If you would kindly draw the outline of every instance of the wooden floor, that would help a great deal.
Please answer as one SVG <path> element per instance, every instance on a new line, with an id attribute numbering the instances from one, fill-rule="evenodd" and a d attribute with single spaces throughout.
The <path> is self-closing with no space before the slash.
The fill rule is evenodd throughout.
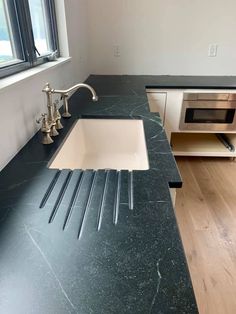
<path id="1" fill-rule="evenodd" d="M 183 181 L 183 188 L 177 190 L 176 207 L 176 215 L 188 263 L 200 314 L 236 314 L 236 163 L 227 158 L 176 157 L 176 158 Z"/>

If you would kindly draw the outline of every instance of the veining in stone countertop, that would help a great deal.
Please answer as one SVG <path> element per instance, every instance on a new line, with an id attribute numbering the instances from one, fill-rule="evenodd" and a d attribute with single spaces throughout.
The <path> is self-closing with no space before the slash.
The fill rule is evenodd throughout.
<path id="1" fill-rule="evenodd" d="M 145 85 L 149 84 L 153 77 L 91 76 L 87 81 L 96 89 L 100 101 L 92 103 L 91 96 L 87 90 L 81 90 L 72 96 L 69 107 L 73 118 L 63 121 L 64 127 L 59 136 L 52 145 L 44 146 L 39 143 L 40 133 L 36 134 L 0 174 L 0 313 L 9 314 L 43 314 L 77 313 L 81 314 L 166 313 L 191 314 L 198 313 L 188 270 L 169 193 L 169 187 L 181 187 L 181 179 L 158 115 L 149 113 L 147 99 L 145 93 Z M 143 118 L 149 159 L 150 169 L 146 171 L 121 172 L 100 170 L 95 172 L 91 170 L 79 171 L 47 169 L 47 164 L 76 119 L 82 115 L 135 118 Z"/>

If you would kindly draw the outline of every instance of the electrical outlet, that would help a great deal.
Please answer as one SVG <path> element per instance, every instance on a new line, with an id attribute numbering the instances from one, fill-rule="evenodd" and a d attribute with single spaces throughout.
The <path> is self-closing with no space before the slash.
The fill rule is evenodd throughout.
<path id="1" fill-rule="evenodd" d="M 217 56 L 217 52 L 218 46 L 217 44 L 209 44 L 208 51 L 208 56 L 211 57 L 215 57 Z"/>
<path id="2" fill-rule="evenodd" d="M 120 46 L 118 45 L 114 45 L 113 49 L 114 47 L 114 57 L 120 57 L 121 52 L 120 51 Z"/>

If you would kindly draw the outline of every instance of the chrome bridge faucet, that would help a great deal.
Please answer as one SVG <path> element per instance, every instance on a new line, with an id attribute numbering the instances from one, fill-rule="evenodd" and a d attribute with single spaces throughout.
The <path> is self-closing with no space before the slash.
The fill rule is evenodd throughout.
<path id="1" fill-rule="evenodd" d="M 61 123 L 61 116 L 57 106 L 58 104 L 58 100 L 53 103 L 52 98 L 52 94 L 60 94 L 63 101 L 64 113 L 61 115 L 65 118 L 70 118 L 71 116 L 68 110 L 68 102 L 69 92 L 78 90 L 80 88 L 86 88 L 90 90 L 92 94 L 92 100 L 97 102 L 98 97 L 94 89 L 90 85 L 82 83 L 77 84 L 65 90 L 60 90 L 52 89 L 49 83 L 47 83 L 42 91 L 46 93 L 47 100 L 47 104 L 48 114 L 44 113 L 40 119 L 36 120 L 37 124 L 38 123 L 42 122 L 41 131 L 43 135 L 42 144 L 49 144 L 53 143 L 52 137 L 56 136 L 59 134 L 57 130 L 63 129 L 63 125 Z"/>
<path id="2" fill-rule="evenodd" d="M 68 93 L 72 91 L 75 91 L 81 88 L 85 88 L 89 89 L 92 94 L 92 99 L 93 101 L 97 101 L 98 100 L 98 96 L 97 96 L 95 91 L 90 85 L 82 83 L 79 83 L 65 90 L 59 90 L 53 89 L 50 91 L 54 94 L 60 94 L 62 99 L 63 99 L 64 113 L 61 115 L 66 118 L 72 117 L 68 110 L 68 98 L 69 94 Z"/>

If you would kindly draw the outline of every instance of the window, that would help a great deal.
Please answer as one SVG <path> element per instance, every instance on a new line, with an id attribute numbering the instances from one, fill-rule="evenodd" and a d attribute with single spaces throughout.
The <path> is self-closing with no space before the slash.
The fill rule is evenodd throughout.
<path id="1" fill-rule="evenodd" d="M 49 56 L 53 53 L 58 54 L 58 41 L 56 23 L 54 0 L 0 0 L 0 78 L 46 62 L 49 60 Z"/>

